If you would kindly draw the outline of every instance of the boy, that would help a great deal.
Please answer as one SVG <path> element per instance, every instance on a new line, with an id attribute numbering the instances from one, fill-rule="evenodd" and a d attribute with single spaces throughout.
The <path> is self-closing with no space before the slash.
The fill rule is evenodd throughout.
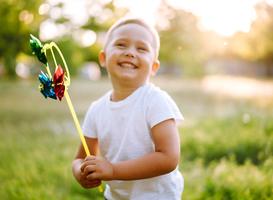
<path id="1" fill-rule="evenodd" d="M 98 100 L 92 103 L 86 115 L 82 129 L 92 156 L 87 157 L 81 144 L 80 144 L 72 165 L 73 173 L 77 181 L 85 188 L 91 188 L 99 186 L 102 180 L 107 183 L 104 195 L 107 200 L 118 200 L 122 199 L 139 200 L 151 199 L 174 200 L 181 199 L 184 184 L 182 174 L 177 170 L 180 156 L 180 141 L 177 126 L 182 124 L 184 120 L 176 105 L 167 93 L 148 82 L 150 76 L 155 76 L 160 64 L 157 59 L 159 48 L 159 37 L 157 32 L 144 21 L 140 19 L 122 19 L 114 24 L 107 33 L 104 50 L 100 52 L 99 59 L 101 67 L 106 68 L 112 85 L 113 89 Z M 103 157 L 97 157 L 99 151 Z"/>

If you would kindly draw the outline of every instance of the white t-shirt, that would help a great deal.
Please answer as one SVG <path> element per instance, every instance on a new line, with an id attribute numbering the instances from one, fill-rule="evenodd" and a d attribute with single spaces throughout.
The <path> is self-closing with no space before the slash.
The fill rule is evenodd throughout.
<path id="1" fill-rule="evenodd" d="M 110 98 L 112 90 L 96 101 L 92 103 L 85 117 L 82 129 L 84 136 L 91 138 L 97 138 L 101 155 L 112 163 L 135 159 L 155 151 L 151 128 L 157 124 L 168 119 L 175 119 L 177 126 L 183 123 L 184 119 L 175 103 L 167 93 L 154 86 L 151 82 L 139 88 L 124 100 L 117 102 L 112 102 Z M 106 189 L 104 195 L 109 200 L 113 199 L 118 200 L 126 199 L 135 200 L 153 199 L 160 200 L 180 200 L 184 185 L 184 181 L 182 176 L 177 167 L 175 170 L 170 173 L 152 178 L 132 181 L 107 181 Z"/>

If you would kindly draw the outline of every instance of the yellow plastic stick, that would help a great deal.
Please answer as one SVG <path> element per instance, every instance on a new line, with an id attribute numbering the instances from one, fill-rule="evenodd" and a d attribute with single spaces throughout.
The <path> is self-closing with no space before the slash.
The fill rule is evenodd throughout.
<path id="1" fill-rule="evenodd" d="M 75 112 L 69 96 L 67 90 L 65 90 L 64 94 L 70 110 L 72 115 L 77 128 L 82 142 L 84 148 L 87 156 L 90 156 L 90 153 L 86 142 L 81 129 L 78 119 Z M 101 186 L 98 187 L 98 188 L 100 192 L 103 192 L 103 190 Z"/>
<path id="2" fill-rule="evenodd" d="M 85 152 L 87 156 L 90 156 L 90 152 L 88 148 L 87 144 L 82 132 L 79 122 L 74 109 L 71 101 L 67 91 L 67 88 L 70 84 L 70 76 L 68 68 L 65 60 L 60 50 L 57 45 L 53 42 L 49 43 L 51 44 L 45 44 L 43 48 L 44 50 L 45 56 L 46 54 L 46 50 L 49 49 L 50 49 L 52 54 L 55 65 L 55 72 L 57 69 L 57 64 L 54 53 L 52 47 L 55 47 L 57 50 L 62 60 L 65 67 L 67 76 L 66 77 L 65 76 L 66 80 L 64 84 L 66 88 L 64 94 L 70 110 L 73 118 L 81 139 Z M 48 65 L 46 65 L 47 71 L 50 78 L 51 80 L 52 76 Z M 100 192 L 103 192 L 103 190 L 101 186 L 98 187 L 98 188 Z"/>
<path id="3" fill-rule="evenodd" d="M 57 45 L 53 42 L 49 43 L 51 44 L 45 44 L 43 48 L 44 50 L 45 56 L 46 54 L 46 50 L 49 49 L 50 49 L 55 65 L 55 71 L 56 71 L 58 67 L 55 56 L 53 51 L 53 47 L 55 47 L 59 54 L 62 60 L 66 70 L 66 75 L 68 76 L 64 78 L 68 79 L 65 81 L 65 85 L 66 87 L 70 85 L 70 74 L 65 60 L 60 50 Z M 51 71 L 50 73 L 49 67 L 48 65 L 46 66 L 49 77 L 52 78 Z"/>
<path id="4" fill-rule="evenodd" d="M 79 133 L 80 137 L 82 141 L 83 146 L 87 156 L 90 156 L 90 152 L 89 150 L 86 142 L 81 129 L 78 119 L 76 115 L 72 104 L 69 96 L 67 91 L 66 89 L 64 94 L 70 110 L 76 126 Z"/>

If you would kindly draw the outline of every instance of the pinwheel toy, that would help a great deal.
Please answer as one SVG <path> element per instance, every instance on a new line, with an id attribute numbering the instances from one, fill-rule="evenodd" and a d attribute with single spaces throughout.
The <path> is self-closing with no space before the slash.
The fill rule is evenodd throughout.
<path id="1" fill-rule="evenodd" d="M 57 100 L 57 97 L 61 101 L 64 95 L 67 102 L 73 118 L 81 139 L 86 155 L 90 157 L 90 153 L 86 142 L 84 137 L 77 117 L 71 101 L 67 91 L 68 87 L 70 84 L 70 76 L 68 68 L 65 60 L 60 50 L 57 45 L 53 41 L 49 44 L 42 45 L 38 39 L 32 35 L 30 35 L 32 39 L 30 41 L 30 45 L 32 49 L 32 52 L 38 59 L 41 62 L 45 65 L 47 70 L 47 74 L 42 73 L 39 76 L 40 83 L 39 88 L 44 97 L 46 98 L 48 97 Z M 50 50 L 55 64 L 55 73 L 53 77 L 52 76 L 49 67 L 46 55 L 46 50 Z M 53 50 L 53 46 L 57 50 L 60 56 L 65 67 L 65 71 L 61 66 L 57 64 Z M 101 186 L 98 186 L 100 192 L 103 191 Z"/>

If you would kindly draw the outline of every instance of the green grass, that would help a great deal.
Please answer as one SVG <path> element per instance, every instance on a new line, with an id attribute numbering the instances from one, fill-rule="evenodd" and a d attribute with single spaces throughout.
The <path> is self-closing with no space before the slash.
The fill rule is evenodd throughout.
<path id="1" fill-rule="evenodd" d="M 152 81 L 170 94 L 177 103 L 186 120 L 179 128 L 181 143 L 181 156 L 179 168 L 185 178 L 185 186 L 182 199 L 263 199 L 268 200 L 273 198 L 273 96 L 267 98 L 255 97 L 248 99 L 233 98 L 216 94 L 206 93 L 201 86 L 201 82 L 197 80 L 181 80 L 158 77 Z M 88 190 L 82 188 L 73 177 L 71 169 L 71 163 L 80 140 L 65 98 L 61 102 L 44 98 L 38 89 L 38 80 L 22 81 L 8 81 L 0 80 L 0 199 L 47 199 L 56 200 L 65 199 L 69 200 L 104 199 L 103 195 L 96 188 Z M 106 78 L 96 82 L 81 80 L 72 80 L 69 93 L 77 115 L 81 123 L 91 102 L 99 97 L 111 88 L 110 83 Z M 246 124 L 243 120 L 243 116 L 247 113 L 250 119 Z"/>
<path id="2" fill-rule="evenodd" d="M 97 188 L 89 190 L 84 189 L 74 180 L 71 170 L 71 163 L 80 140 L 68 107 L 65 98 L 61 102 L 44 98 L 37 88 L 38 81 L 16 82 L 8 82 L 0 81 L 0 88 L 0 171 L 0 195 L 1 199 L 83 199 L 104 199 L 102 194 L 98 192 Z M 82 83 L 79 81 L 69 88 L 72 94 L 70 95 L 76 111 L 79 110 L 78 116 L 81 121 L 91 101 L 103 92 L 109 88 L 109 84 L 104 84 L 92 83 L 91 87 L 92 91 L 88 92 L 88 86 L 84 85 L 85 91 L 80 90 L 83 94 L 77 99 L 78 92 L 77 85 L 79 89 Z M 83 84 L 91 84 L 87 82 Z"/>

